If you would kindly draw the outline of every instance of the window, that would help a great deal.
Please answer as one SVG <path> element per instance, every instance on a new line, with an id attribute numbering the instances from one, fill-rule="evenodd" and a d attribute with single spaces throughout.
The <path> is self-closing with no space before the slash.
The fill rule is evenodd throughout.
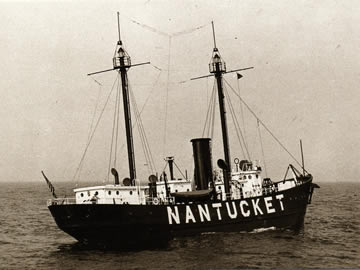
<path id="1" fill-rule="evenodd" d="M 129 192 L 131 196 L 133 193 L 132 191 Z"/>
<path id="2" fill-rule="evenodd" d="M 250 179 L 252 179 L 252 176 L 250 175 L 247 177 Z"/>
<path id="3" fill-rule="evenodd" d="M 111 191 L 108 191 L 108 194 L 111 195 Z"/>
<path id="4" fill-rule="evenodd" d="M 79 195 L 82 197 L 85 195 L 82 193 Z"/>
<path id="5" fill-rule="evenodd" d="M 119 195 L 119 191 L 116 191 L 116 195 Z"/>

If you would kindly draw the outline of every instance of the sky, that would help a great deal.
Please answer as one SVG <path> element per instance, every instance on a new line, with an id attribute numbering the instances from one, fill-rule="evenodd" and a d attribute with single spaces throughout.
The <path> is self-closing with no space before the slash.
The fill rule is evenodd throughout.
<path id="1" fill-rule="evenodd" d="M 237 82 L 235 73 L 225 74 L 224 78 L 242 97 L 257 115 L 296 158 L 300 161 L 299 139 L 303 142 L 306 169 L 313 174 L 315 182 L 333 181 L 358 181 L 360 155 L 360 94 L 358 89 L 360 80 L 360 3 L 354 0 L 292 1 L 279 0 L 199 1 L 122 0 L 114 1 L 0 1 L 0 72 L 1 114 L 0 153 L 0 181 L 42 181 L 42 169 L 53 182 L 66 181 L 102 183 L 107 177 L 115 97 L 113 93 L 83 161 L 79 177 L 74 177 L 88 140 L 93 120 L 98 118 L 117 75 L 115 71 L 88 77 L 90 72 L 112 68 L 112 59 L 118 37 L 116 11 L 120 12 L 121 37 L 133 63 L 151 62 L 151 64 L 131 68 L 127 74 L 139 108 L 143 108 L 142 120 L 158 173 L 165 167 L 164 156 L 175 156 L 176 164 L 191 176 L 193 168 L 191 139 L 201 137 L 213 83 L 213 77 L 191 81 L 190 78 L 207 75 L 213 47 L 211 21 L 214 21 L 217 46 L 229 70 L 253 66 L 254 69 L 242 72 L 243 78 Z M 289 163 L 296 163 L 267 133 L 264 128 L 260 128 L 264 154 L 262 154 L 256 120 L 245 108 L 243 123 L 239 98 L 232 94 L 231 99 L 245 134 L 252 159 L 265 161 L 268 176 L 275 180 L 281 180 Z M 117 168 L 122 179 L 128 175 L 123 123 L 121 124 Z M 134 129 L 138 178 L 146 181 L 148 174 L 137 129 Z M 215 121 L 215 131 L 212 143 L 214 163 L 223 156 L 218 112 Z M 228 112 L 231 159 L 243 158 Z"/>

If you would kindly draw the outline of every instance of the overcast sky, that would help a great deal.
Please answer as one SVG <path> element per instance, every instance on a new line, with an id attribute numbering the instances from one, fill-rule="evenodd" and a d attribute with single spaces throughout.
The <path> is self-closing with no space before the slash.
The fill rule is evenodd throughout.
<path id="1" fill-rule="evenodd" d="M 287 148 L 300 160 L 299 139 L 303 141 L 306 167 L 314 176 L 316 181 L 356 181 L 359 174 L 360 148 L 360 95 L 359 91 L 360 73 L 360 1 L 313 0 L 295 1 L 269 1 L 253 0 L 231 1 L 160 1 L 148 0 L 136 1 L 124 0 L 115 2 L 105 1 L 50 1 L 0 2 L 0 75 L 1 106 L 0 161 L 1 181 L 42 181 L 40 171 L 44 170 L 53 181 L 71 181 L 85 148 L 98 97 L 97 117 L 116 77 L 116 72 L 100 74 L 92 77 L 103 84 L 101 88 L 86 73 L 111 68 L 114 49 L 118 38 L 116 12 L 120 11 L 122 39 L 134 63 L 149 61 L 153 64 L 130 68 L 129 80 L 140 108 L 145 104 L 142 118 L 158 172 L 164 167 L 164 155 L 175 155 L 178 166 L 192 174 L 192 151 L 190 139 L 201 136 L 213 82 L 212 78 L 189 82 L 190 78 L 208 74 L 208 68 L 213 46 L 211 20 L 215 22 L 217 46 L 229 69 L 252 66 L 256 68 L 242 73 L 244 77 L 238 83 L 234 74 L 225 74 L 225 78 L 237 91 L 239 86 L 244 99 Z M 101 182 L 106 177 L 109 155 L 114 101 L 110 101 L 85 159 L 81 181 Z M 283 177 L 287 164 L 295 162 L 261 129 L 268 173 L 274 180 Z M 255 119 L 246 111 L 245 130 L 252 159 L 263 160 Z M 139 179 L 147 179 L 140 140 L 134 139 Z M 242 156 L 234 129 L 229 126 L 232 159 Z M 121 178 L 127 176 L 126 147 L 119 149 L 119 173 Z M 220 132 L 216 130 L 214 140 L 214 161 L 221 157 Z M 239 100 L 233 95 L 232 102 L 239 114 Z M 167 111 L 166 144 L 164 140 L 165 111 Z M 218 111 L 215 125 L 220 128 Z M 169 105 L 165 108 L 167 93 Z M 125 142 L 122 135 L 119 146 Z M 120 135 L 125 131 L 121 125 Z"/>

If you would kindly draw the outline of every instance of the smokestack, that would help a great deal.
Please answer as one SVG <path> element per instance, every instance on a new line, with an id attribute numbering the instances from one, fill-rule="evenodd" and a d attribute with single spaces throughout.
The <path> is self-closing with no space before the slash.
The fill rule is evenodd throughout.
<path id="1" fill-rule="evenodd" d="M 195 173 L 194 172 L 195 178 L 195 184 L 197 190 L 208 190 L 210 182 L 213 182 L 212 167 L 211 143 L 211 138 L 197 138 L 191 140 L 193 146 L 193 150 Z"/>
<path id="2" fill-rule="evenodd" d="M 174 161 L 174 157 L 167 157 L 166 160 L 168 162 L 170 174 L 170 179 L 168 180 L 172 180 L 174 179 L 173 166 Z"/>

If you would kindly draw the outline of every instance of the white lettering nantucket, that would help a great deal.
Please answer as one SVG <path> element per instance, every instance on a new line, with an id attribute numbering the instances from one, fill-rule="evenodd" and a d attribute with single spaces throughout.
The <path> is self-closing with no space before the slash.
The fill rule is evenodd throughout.
<path id="1" fill-rule="evenodd" d="M 264 199 L 266 207 L 267 213 L 273 213 L 277 211 L 273 208 L 272 207 L 272 197 L 268 197 L 264 198 Z"/>
<path id="2" fill-rule="evenodd" d="M 283 205 L 282 200 L 284 197 L 284 195 L 282 194 L 278 194 L 280 195 L 276 195 L 276 199 L 278 199 L 280 203 L 281 208 L 282 212 L 284 210 L 284 206 Z"/>
<path id="3" fill-rule="evenodd" d="M 218 218 L 218 220 L 222 220 L 220 209 L 220 207 L 222 207 L 221 203 L 213 203 L 212 206 L 214 209 L 215 207 L 217 212 Z"/>
<path id="4" fill-rule="evenodd" d="M 204 222 L 204 217 L 207 221 L 211 221 L 210 215 L 209 211 L 208 206 L 206 203 L 204 206 L 204 209 L 202 205 L 198 205 L 199 214 L 201 222 Z"/>
<path id="5" fill-rule="evenodd" d="M 226 202 L 226 206 L 228 214 L 228 215 L 231 219 L 235 219 L 237 216 L 237 210 L 235 204 L 235 202 L 232 202 L 233 214 L 230 209 L 229 204 L 230 203 Z"/>
<path id="6" fill-rule="evenodd" d="M 185 222 L 188 223 L 189 223 L 190 219 L 193 223 L 196 223 L 196 221 L 191 209 L 189 205 L 186 205 L 186 218 Z"/>
<path id="7" fill-rule="evenodd" d="M 173 224 L 173 220 L 174 220 L 176 224 L 180 224 L 180 219 L 179 215 L 178 208 L 177 206 L 174 206 L 175 213 L 173 212 L 171 207 L 169 205 L 167 208 L 168 216 L 168 218 L 169 224 Z"/>
<path id="8" fill-rule="evenodd" d="M 257 216 L 259 212 L 261 216 L 262 214 L 263 216 L 263 213 L 261 209 L 258 204 L 259 203 L 259 199 L 255 199 L 257 200 L 255 202 L 253 198 L 252 201 L 251 199 L 255 215 Z"/>
<path id="9" fill-rule="evenodd" d="M 248 208 L 249 206 L 248 203 L 245 201 L 240 201 L 240 209 L 243 216 L 246 217 L 250 216 L 250 210 L 248 209 L 245 211 L 244 206 L 245 204 Z"/>

